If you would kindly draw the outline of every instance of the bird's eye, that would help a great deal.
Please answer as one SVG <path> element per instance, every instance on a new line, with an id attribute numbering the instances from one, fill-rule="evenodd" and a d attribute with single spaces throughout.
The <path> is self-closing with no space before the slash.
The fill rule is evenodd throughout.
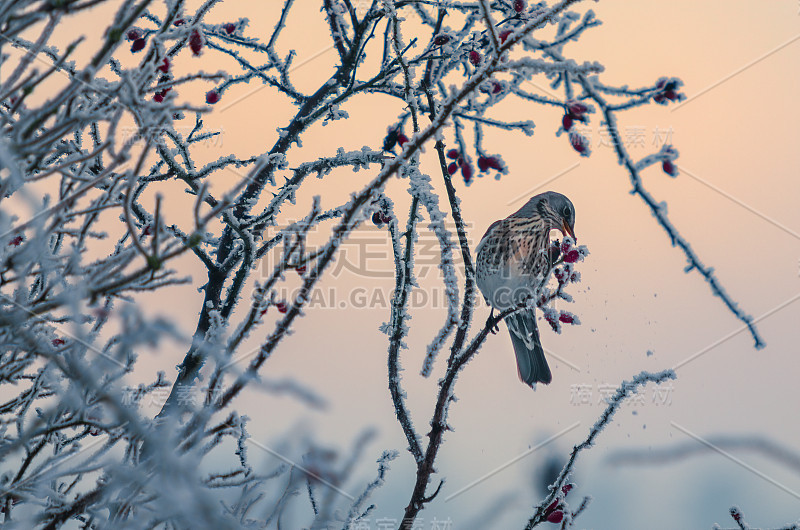
<path id="1" fill-rule="evenodd" d="M 571 214 L 571 211 L 569 207 L 568 206 L 564 208 L 563 213 L 565 218 L 569 218 Z"/>

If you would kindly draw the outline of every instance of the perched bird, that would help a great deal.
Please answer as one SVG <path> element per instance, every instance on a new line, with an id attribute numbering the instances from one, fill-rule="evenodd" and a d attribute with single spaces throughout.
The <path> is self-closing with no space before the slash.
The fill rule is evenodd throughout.
<path id="1" fill-rule="evenodd" d="M 516 306 L 535 295 L 551 266 L 549 231 L 555 229 L 574 238 L 575 208 L 566 196 L 550 191 L 532 197 L 523 207 L 505 219 L 494 222 L 485 233 L 476 250 L 476 282 L 486 301 L 492 308 L 502 312 Z M 531 387 L 537 382 L 548 384 L 553 379 L 540 342 L 534 309 L 526 308 L 511 314 L 505 318 L 516 356 L 519 378 Z"/>

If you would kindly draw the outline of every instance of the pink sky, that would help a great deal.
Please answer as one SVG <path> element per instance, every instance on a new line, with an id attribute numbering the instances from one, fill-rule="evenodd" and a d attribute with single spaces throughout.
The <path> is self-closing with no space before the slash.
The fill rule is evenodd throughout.
<path id="1" fill-rule="evenodd" d="M 715 452 L 667 466 L 614 469 L 603 461 L 611 449 L 662 447 L 715 435 L 760 435 L 799 451 L 800 428 L 796 421 L 800 303 L 792 303 L 757 323 L 768 346 L 758 352 L 740 324 L 696 273 L 683 274 L 684 260 L 640 200 L 629 194 L 630 183 L 610 147 L 601 145 L 599 118 L 592 115 L 592 158 L 578 158 L 563 137 L 555 138 L 561 111 L 510 103 L 497 110 L 508 117 L 535 121 L 535 136 L 499 132 L 486 137 L 488 150 L 502 153 L 511 171 L 499 181 L 487 177 L 459 190 L 473 245 L 491 222 L 508 215 L 541 183 L 569 169 L 545 187 L 568 195 L 577 208 L 576 234 L 592 253 L 579 269 L 584 277 L 569 308 L 583 323 L 556 335 L 543 328 L 542 343 L 567 363 L 550 357 L 554 383 L 533 392 L 517 380 L 510 341 L 505 331 L 493 336 L 459 379 L 450 418 L 454 431 L 446 436 L 435 478 L 447 477 L 447 491 L 421 515 L 425 522 L 450 517 L 459 529 L 503 492 L 517 492 L 496 528 L 520 528 L 541 496 L 532 489 L 532 472 L 550 452 L 563 455 L 583 439 L 601 410 L 600 391 L 643 370 L 669 369 L 700 351 L 708 351 L 678 369 L 667 403 L 654 403 L 652 386 L 645 388 L 643 405 L 627 405 L 577 466 L 575 497 L 592 494 L 596 500 L 578 522 L 578 527 L 629 528 L 660 527 L 732 526 L 726 509 L 739 504 L 754 526 L 778 526 L 797 516 L 800 498 Z M 620 115 L 620 127 L 645 143 L 630 150 L 635 158 L 656 150 L 657 131 L 668 131 L 679 153 L 680 176 L 672 180 L 655 167 L 643 172 L 644 183 L 656 198 L 668 202 L 670 218 L 743 309 L 757 318 L 800 295 L 800 221 L 796 202 L 800 196 L 799 120 L 800 8 L 796 2 L 713 1 L 635 2 L 605 0 L 578 4 L 577 11 L 593 8 L 603 23 L 564 51 L 573 58 L 601 61 L 605 83 L 644 86 L 665 75 L 681 77 L 689 100 L 676 107 L 650 106 Z M 399 517 L 410 495 L 412 460 L 392 411 L 386 376 L 386 338 L 377 328 L 388 319 L 388 309 L 312 309 L 265 367 L 269 378 L 294 377 L 330 400 L 330 409 L 319 414 L 291 401 L 251 392 L 236 405 L 253 419 L 248 430 L 264 444 L 300 421 L 317 437 L 345 449 L 363 428 L 376 426 L 380 435 L 369 447 L 360 477 L 367 480 L 382 449 L 401 449 L 385 488 L 376 495 L 377 517 Z M 230 103 L 261 86 L 255 84 L 229 91 L 207 120 L 209 127 L 223 130 L 221 143 L 208 146 L 208 160 L 233 152 L 246 157 L 266 151 L 295 109 L 268 87 L 234 104 Z M 302 148 L 290 152 L 290 165 L 367 145 L 376 148 L 401 109 L 399 102 L 372 95 L 343 106 L 352 119 L 309 130 Z M 305 90 L 329 76 L 335 53 L 328 49 L 329 36 L 317 2 L 300 2 L 284 33 L 282 51 L 297 48 L 295 84 Z M 415 310 L 408 350 L 402 353 L 404 383 L 415 424 L 424 433 L 430 417 L 437 378 L 443 373 L 443 354 L 430 380 L 419 377 L 425 347 L 441 324 L 442 309 L 423 307 Z M 374 171 L 336 171 L 298 195 L 298 207 L 286 215 L 302 215 L 315 193 L 323 195 L 323 206 L 335 206 L 374 175 Z M 185 264 L 197 285 L 154 299 L 154 312 L 170 314 L 189 336 L 200 304 L 201 266 L 188 258 Z M 265 7 L 229 0 L 210 12 L 208 21 L 222 22 L 248 16 L 252 33 L 265 35 L 272 29 L 279 1 Z M 792 492 L 800 491 L 800 477 L 760 454 L 741 452 L 735 456 Z M 394 281 L 344 273 L 321 284 L 347 298 L 354 288 L 383 289 L 387 298 Z M 443 498 L 575 423 L 579 424 L 549 445 L 447 503 Z M 144 355 L 137 376 L 144 380 L 179 363 L 185 346 L 176 344 L 156 354 Z M 406 210 L 406 183 L 394 181 L 386 188 L 401 212 Z M 208 52 L 199 60 L 206 71 L 233 66 Z M 180 93 L 196 104 L 211 85 Z M 430 293 L 441 287 L 433 272 L 420 285 Z M 576 403 L 576 385 L 591 392 L 588 405 Z M 422 166 L 438 179 L 430 148 Z M 170 210 L 176 221 L 186 215 L 179 198 Z M 474 323 L 480 326 L 489 310 L 481 304 Z M 186 59 L 178 68 L 196 69 L 197 65 Z M 368 237 L 387 237 L 385 232 L 372 229 Z"/>

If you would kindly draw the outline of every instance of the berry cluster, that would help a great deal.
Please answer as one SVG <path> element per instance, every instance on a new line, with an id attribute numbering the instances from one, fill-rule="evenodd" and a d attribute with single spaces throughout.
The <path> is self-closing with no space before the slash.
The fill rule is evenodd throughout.
<path id="1" fill-rule="evenodd" d="M 146 38 L 142 35 L 140 31 L 136 29 L 132 29 L 127 32 L 127 37 L 132 43 L 131 48 L 131 52 L 134 53 L 138 52 L 145 48 L 146 44 Z"/>
<path id="2" fill-rule="evenodd" d="M 503 171 L 505 167 L 502 162 L 498 157 L 494 156 L 479 156 L 477 164 L 481 172 L 487 172 L 490 168 L 498 171 Z"/>
<path id="3" fill-rule="evenodd" d="M 565 114 L 562 119 L 562 125 L 565 131 L 570 131 L 572 128 L 575 121 L 585 123 L 589 120 L 586 116 L 589 110 L 587 105 L 579 101 L 571 99 L 565 103 Z"/>
<path id="4" fill-rule="evenodd" d="M 451 176 L 460 170 L 465 183 L 469 185 L 471 182 L 473 175 L 473 167 L 467 160 L 463 158 L 458 150 L 454 149 L 450 149 L 447 153 L 447 157 L 454 160 L 448 165 L 447 170 Z"/>
<path id="5" fill-rule="evenodd" d="M 561 489 L 561 495 L 552 502 L 545 511 L 545 519 L 549 522 L 558 524 L 562 522 L 565 514 L 564 511 L 566 508 L 564 501 L 568 493 L 575 486 L 572 484 L 566 484 Z"/>
<path id="6" fill-rule="evenodd" d="M 544 292 L 539 304 L 542 308 L 545 320 L 550 324 L 554 331 L 560 332 L 560 324 L 580 325 L 580 321 L 577 316 L 570 312 L 562 310 L 557 310 L 546 306 L 547 301 L 557 298 L 570 299 L 563 291 L 568 284 L 580 282 L 581 274 L 575 270 L 575 264 L 583 260 L 589 253 L 587 247 L 576 245 L 573 239 L 569 237 L 565 237 L 562 242 L 556 241 L 551 242 L 550 253 L 550 261 L 554 264 L 553 275 L 557 281 L 559 287 L 553 292 Z"/>
<path id="7" fill-rule="evenodd" d="M 655 84 L 656 91 L 652 98 L 657 104 L 665 105 L 671 102 L 682 101 L 686 97 L 677 90 L 683 85 L 681 80 L 677 78 L 660 77 Z"/>
<path id="8" fill-rule="evenodd" d="M 155 102 L 159 103 L 163 102 L 167 94 L 171 89 L 171 87 L 168 87 L 154 94 L 153 99 Z"/>
<path id="9" fill-rule="evenodd" d="M 397 125 L 389 128 L 385 137 L 383 147 L 384 151 L 390 151 L 397 145 L 401 149 L 409 140 L 402 130 L 402 125 Z"/>
<path id="10" fill-rule="evenodd" d="M 145 49 L 147 34 L 136 28 L 132 28 L 126 34 L 126 38 L 132 42 L 131 51 L 135 53 Z M 191 32 L 188 40 L 190 48 L 194 56 L 198 56 L 202 53 L 205 42 L 203 35 L 199 30 L 196 29 Z M 169 58 L 164 57 L 161 64 L 157 68 L 163 75 L 159 80 L 160 83 L 170 80 L 168 76 L 171 65 Z M 212 89 L 206 93 L 205 98 L 207 104 L 214 104 L 220 101 L 221 94 L 218 89 Z M 234 34 L 238 28 L 237 24 L 229 22 L 221 25 L 220 27 L 222 31 L 229 35 Z M 163 102 L 167 94 L 172 89 L 168 87 L 153 94 L 153 100 L 159 103 Z M 186 22 L 182 19 L 179 19 L 174 22 L 174 26 L 181 26 Z"/>
<path id="11" fill-rule="evenodd" d="M 575 121 L 585 123 L 589 120 L 586 115 L 589 111 L 589 107 L 582 102 L 570 98 L 565 104 L 565 113 L 562 119 L 562 127 L 568 133 L 568 137 L 571 147 L 582 156 L 589 156 L 591 152 L 589 140 L 585 136 L 572 129 Z"/>
<path id="12" fill-rule="evenodd" d="M 385 224 L 388 224 L 392 219 L 392 217 L 387 215 L 381 211 L 377 211 L 372 214 L 371 219 L 374 225 L 380 228 Z"/>

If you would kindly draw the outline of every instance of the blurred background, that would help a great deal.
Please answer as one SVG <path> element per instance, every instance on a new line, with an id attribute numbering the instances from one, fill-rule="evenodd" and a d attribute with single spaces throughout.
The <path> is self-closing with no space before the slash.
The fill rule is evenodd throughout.
<path id="1" fill-rule="evenodd" d="M 670 219 L 745 312 L 755 317 L 767 347 L 756 351 L 752 337 L 696 272 L 683 273 L 686 262 L 632 188 L 594 114 L 584 133 L 591 141 L 593 156 L 581 159 L 563 136 L 555 137 L 562 111 L 511 100 L 497 107 L 494 116 L 535 121 L 535 135 L 488 131 L 484 148 L 505 158 L 510 174 L 456 182 L 473 249 L 488 225 L 518 209 L 531 195 L 550 189 L 566 194 L 577 208 L 576 233 L 592 254 L 578 266 L 583 281 L 572 289 L 575 303 L 559 306 L 578 315 L 583 325 L 566 327 L 559 336 L 540 324 L 554 382 L 533 391 L 518 380 L 510 340 L 505 330 L 491 338 L 460 376 L 444 442 L 434 480 L 447 479 L 441 494 L 420 516 L 421 529 L 449 520 L 454 528 L 522 528 L 574 444 L 580 443 L 605 406 L 603 399 L 624 380 L 640 372 L 676 367 L 677 380 L 645 389 L 624 405 L 592 449 L 580 455 L 569 499 L 574 508 L 585 494 L 595 499 L 577 521 L 577 528 L 710 528 L 715 522 L 731 528 L 729 506 L 738 505 L 754 527 L 775 527 L 794 521 L 800 513 L 800 472 L 751 443 L 717 444 L 721 436 L 730 441 L 766 440 L 798 456 L 798 349 L 800 310 L 800 167 L 797 95 L 800 91 L 800 5 L 795 1 L 632 2 L 607 0 L 576 5 L 577 12 L 592 8 L 604 23 L 564 49 L 569 58 L 601 61 L 606 85 L 646 86 L 662 76 L 681 77 L 688 100 L 674 106 L 651 105 L 619 114 L 619 125 L 632 156 L 638 159 L 671 142 L 680 152 L 678 178 L 667 177 L 657 165 L 643 172 L 644 183 L 657 200 L 667 202 Z M 306 314 L 264 368 L 265 378 L 292 378 L 328 400 L 325 410 L 313 410 L 291 398 L 251 391 L 236 401 L 236 409 L 250 416 L 249 433 L 265 447 L 289 429 L 306 432 L 330 449 L 347 453 L 362 431 L 376 430 L 353 479 L 340 488 L 355 496 L 375 474 L 375 461 L 386 448 L 400 450 L 383 487 L 375 493 L 371 525 L 399 519 L 412 491 L 414 466 L 392 407 L 387 386 L 387 337 L 378 330 L 389 318 L 393 266 L 387 231 L 367 224 L 348 241 Z M 402 352 L 403 382 L 415 426 L 425 435 L 447 355 L 441 354 L 430 379 L 419 376 L 426 347 L 443 322 L 445 311 L 434 236 L 422 234 L 408 348 Z M 227 90 L 205 123 L 223 134 L 194 153 L 200 163 L 233 153 L 245 158 L 265 152 L 297 109 L 272 89 L 253 84 Z M 289 167 L 344 149 L 380 148 L 388 127 L 403 110 L 400 101 L 377 95 L 356 98 L 342 106 L 350 118 L 310 129 L 289 155 Z M 337 57 L 318 2 L 302 2 L 293 9 L 277 48 L 284 54 L 296 49 L 292 80 L 301 91 L 310 91 L 330 76 Z M 187 337 L 194 331 L 204 277 L 202 266 L 188 256 L 180 266 L 195 279 L 194 285 L 143 296 L 147 310 L 173 318 Z M 323 208 L 336 206 L 377 174 L 374 165 L 367 171 L 336 171 L 305 186 L 285 214 L 287 221 L 305 215 L 315 194 L 322 197 Z M 269 36 L 283 4 L 227 1 L 213 8 L 205 21 L 222 23 L 249 17 L 249 35 Z M 189 343 L 173 342 L 143 354 L 132 382 L 151 381 L 159 369 L 172 379 Z M 679 459 L 624 464 L 609 459 L 620 451 L 658 452 L 675 446 L 698 450 Z M 237 70 L 231 60 L 207 50 L 201 58 L 176 61 L 175 72 Z M 191 218 L 181 185 L 168 188 L 168 215 L 177 220 Z M 392 180 L 386 188 L 403 223 L 408 207 L 407 181 Z M 98 42 L 113 11 L 98 8 L 86 30 L 89 42 Z M 179 97 L 199 106 L 212 83 L 179 90 Z M 423 156 L 423 167 L 438 185 L 436 158 L 431 146 Z M 480 301 L 472 331 L 481 326 L 490 311 Z M 261 328 L 242 351 L 256 349 L 270 325 Z M 527 88 L 545 96 L 550 89 L 543 79 Z M 289 294 L 299 281 L 288 274 L 282 288 Z M 220 190 L 240 177 L 230 172 L 230 180 L 212 183 Z M 64 28 L 64 42 L 75 37 L 75 27 Z M 145 403 L 145 412 L 157 413 L 159 403 Z M 252 446 L 249 455 L 258 461 L 260 448 Z"/>

